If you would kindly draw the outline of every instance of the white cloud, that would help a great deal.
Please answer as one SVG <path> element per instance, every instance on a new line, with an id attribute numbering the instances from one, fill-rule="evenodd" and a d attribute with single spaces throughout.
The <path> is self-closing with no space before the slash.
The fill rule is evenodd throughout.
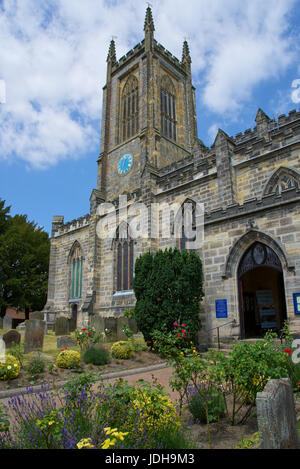
<path id="1" fill-rule="evenodd" d="M 0 16 L 0 79 L 4 79 L 6 84 L 6 105 L 0 105 L 0 158 L 12 159 L 18 156 L 36 168 L 45 168 L 65 158 L 78 158 L 88 150 L 99 151 L 99 121 L 102 102 L 102 87 L 105 83 L 108 45 L 112 35 L 117 35 L 117 54 L 119 58 L 142 39 L 145 10 L 145 3 L 134 0 L 113 1 L 105 0 L 51 0 L 44 2 L 33 0 L 4 0 Z M 180 59 L 184 36 L 190 37 L 194 83 L 200 83 L 203 101 L 209 110 L 222 113 L 238 110 L 251 96 L 254 87 L 264 80 L 276 77 L 291 64 L 293 58 L 293 38 L 287 35 L 287 16 L 295 4 L 295 0 L 253 0 L 246 2 L 239 0 L 162 0 L 153 6 L 156 39 Z"/>

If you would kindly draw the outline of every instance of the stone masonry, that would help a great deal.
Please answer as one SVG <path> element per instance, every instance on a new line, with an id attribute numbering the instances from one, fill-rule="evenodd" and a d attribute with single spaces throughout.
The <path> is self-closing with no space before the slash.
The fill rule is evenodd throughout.
<path id="1" fill-rule="evenodd" d="M 117 61 L 114 41 L 111 42 L 107 59 L 107 81 L 103 89 L 103 103 L 100 154 L 98 160 L 97 188 L 92 191 L 89 214 L 67 223 L 62 216 L 53 216 L 48 297 L 44 312 L 70 318 L 75 304 L 78 312 L 77 324 L 98 323 L 95 317 L 106 318 L 122 316 L 125 310 L 133 307 L 135 302 L 133 291 L 117 291 L 116 270 L 117 255 L 114 239 L 100 239 L 97 235 L 97 224 L 101 218 L 96 211 L 102 202 L 113 204 L 118 209 L 119 194 L 127 195 L 127 206 L 133 208 L 138 201 L 146 204 L 189 200 L 204 204 L 204 245 L 198 252 L 202 259 L 204 268 L 205 297 L 200 309 L 202 323 L 201 340 L 208 343 L 216 341 L 216 330 L 208 331 L 228 321 L 235 321 L 222 330 L 222 335 L 230 340 L 241 336 L 241 299 L 237 274 L 242 256 L 255 241 L 270 247 L 280 261 L 284 285 L 285 314 L 294 332 L 300 332 L 300 316 L 294 313 L 293 294 L 300 291 L 300 112 L 295 110 L 274 120 L 259 109 L 255 118 L 255 127 L 233 137 L 219 129 L 213 146 L 207 147 L 197 136 L 197 123 L 195 107 L 195 89 L 192 84 L 191 71 L 191 59 L 187 42 L 183 46 L 182 61 L 176 58 L 154 39 L 154 25 L 150 7 L 148 7 L 144 27 L 145 38 L 124 56 Z M 138 81 L 139 131 L 126 141 L 122 141 L 122 91 L 131 74 Z M 172 84 L 176 106 L 176 140 L 166 137 L 161 130 L 160 83 L 167 78 Z M 70 297 L 72 269 L 71 254 L 75 242 L 80 245 L 83 261 L 81 298 Z M 134 260 L 142 253 L 172 246 L 179 246 L 179 240 L 149 239 L 136 239 L 134 245 Z M 133 166 L 126 175 L 120 175 L 117 169 L 119 160 L 125 153 L 133 156 Z M 227 299 L 228 319 L 216 319 L 215 304 L 216 299 Z"/>

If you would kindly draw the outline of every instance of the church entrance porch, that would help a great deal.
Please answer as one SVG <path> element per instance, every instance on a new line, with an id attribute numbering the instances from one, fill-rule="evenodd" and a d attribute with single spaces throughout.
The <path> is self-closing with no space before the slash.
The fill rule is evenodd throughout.
<path id="1" fill-rule="evenodd" d="M 275 252 L 268 246 L 259 242 L 255 242 L 248 249 L 242 258 L 238 270 L 238 277 L 240 304 L 240 316 L 241 338 L 261 337 L 268 331 L 272 330 L 277 332 L 282 328 L 284 321 L 287 317 L 286 310 L 284 284 L 282 266 L 279 258 Z"/>

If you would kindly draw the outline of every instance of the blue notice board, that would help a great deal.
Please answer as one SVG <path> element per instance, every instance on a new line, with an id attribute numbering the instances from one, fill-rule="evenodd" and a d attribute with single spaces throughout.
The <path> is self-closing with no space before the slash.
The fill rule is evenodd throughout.
<path id="1" fill-rule="evenodd" d="M 227 304 L 227 300 L 225 299 L 221 299 L 223 300 L 215 300 L 216 316 L 216 318 L 226 318 L 228 317 Z"/>
<path id="2" fill-rule="evenodd" d="M 293 293 L 294 309 L 294 313 L 296 314 L 300 314 L 300 293 Z"/>

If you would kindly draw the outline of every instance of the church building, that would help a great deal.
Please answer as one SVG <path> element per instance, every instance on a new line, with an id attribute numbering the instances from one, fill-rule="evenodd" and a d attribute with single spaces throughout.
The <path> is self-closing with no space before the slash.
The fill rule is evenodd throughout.
<path id="1" fill-rule="evenodd" d="M 50 325 L 59 315 L 75 320 L 78 326 L 104 324 L 103 319 L 123 317 L 124 311 L 134 307 L 135 298 L 132 286 L 135 260 L 143 253 L 171 247 L 185 248 L 185 239 L 155 237 L 133 238 L 128 225 L 123 220 L 110 237 L 99 237 L 97 227 L 104 215 L 98 209 L 104 203 L 113 204 L 117 214 L 123 207 L 119 207 L 120 195 L 126 197 L 127 209 L 141 203 L 148 207 L 152 204 L 174 203 L 204 204 L 203 226 L 204 230 L 203 244 L 197 251 L 203 262 L 205 296 L 199 310 L 202 326 L 198 339 L 207 344 L 216 341 L 217 329 L 223 340 L 257 337 L 270 328 L 280 330 L 285 320 L 289 321 L 291 331 L 300 333 L 300 112 L 294 110 L 273 120 L 258 108 L 253 130 L 249 129 L 232 137 L 219 129 L 212 147 L 208 147 L 198 138 L 194 87 L 192 83 L 191 58 L 188 43 L 184 40 L 181 61 L 155 40 L 152 13 L 148 6 L 144 26 L 144 39 L 118 61 L 114 39 L 110 44 L 107 60 L 107 77 L 103 92 L 102 120 L 100 153 L 97 162 L 97 185 L 90 195 L 90 213 L 66 223 L 63 216 L 53 216 L 52 225 L 48 296 L 44 311 Z"/>

